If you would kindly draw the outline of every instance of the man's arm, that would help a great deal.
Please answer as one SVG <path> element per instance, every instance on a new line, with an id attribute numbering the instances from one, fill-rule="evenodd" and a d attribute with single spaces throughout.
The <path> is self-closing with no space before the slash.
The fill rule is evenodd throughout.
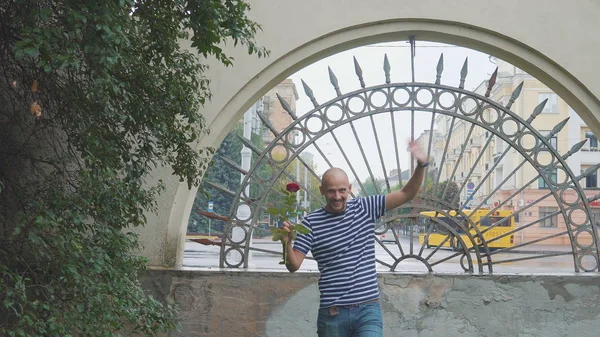
<path id="1" fill-rule="evenodd" d="M 287 260 L 286 267 L 288 271 L 292 273 L 298 270 L 300 267 L 305 257 L 305 255 L 297 250 L 293 249 L 293 244 L 291 240 L 289 240 L 287 246 L 286 244 L 287 254 Z"/>
<path id="2" fill-rule="evenodd" d="M 293 273 L 299 269 L 305 257 L 303 253 L 294 249 L 293 248 L 293 243 L 292 234 L 290 228 L 291 224 L 286 221 L 283 224 L 282 228 L 288 232 L 288 236 L 284 238 L 284 249 L 286 249 L 287 259 L 286 267 L 289 272 Z"/>
<path id="3" fill-rule="evenodd" d="M 409 149 L 413 158 L 417 159 L 417 166 L 411 177 L 405 186 L 400 190 L 392 192 L 386 195 L 386 210 L 391 210 L 413 199 L 419 191 L 423 181 L 425 169 L 427 163 L 427 156 L 418 144 L 414 142 L 409 142 Z"/>
<path id="4" fill-rule="evenodd" d="M 404 187 L 400 190 L 392 192 L 386 195 L 386 210 L 390 210 L 396 208 L 414 198 L 418 192 L 422 183 L 424 175 L 425 168 L 417 165 L 413 174 L 409 180 Z"/>

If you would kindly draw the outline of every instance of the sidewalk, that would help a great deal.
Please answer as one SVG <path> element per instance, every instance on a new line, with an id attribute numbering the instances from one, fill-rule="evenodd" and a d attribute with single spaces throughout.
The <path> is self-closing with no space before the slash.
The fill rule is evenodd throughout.
<path id="1" fill-rule="evenodd" d="M 555 254 L 560 253 L 571 252 L 572 250 L 571 245 L 558 245 L 536 244 L 528 245 L 508 250 L 504 253 L 523 254 Z M 258 239 L 253 239 L 252 243 L 267 244 L 280 244 L 280 241 L 272 241 L 272 236 L 269 236 Z M 400 236 L 400 242 L 404 247 L 409 245 L 409 238 Z M 385 242 L 386 245 L 395 245 L 395 243 L 391 242 Z M 418 245 L 418 239 L 412 242 L 416 245 Z"/>

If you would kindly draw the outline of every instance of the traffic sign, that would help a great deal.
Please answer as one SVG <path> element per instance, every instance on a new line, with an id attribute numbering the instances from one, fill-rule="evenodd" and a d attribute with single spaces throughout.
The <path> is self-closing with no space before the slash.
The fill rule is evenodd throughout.
<path id="1" fill-rule="evenodd" d="M 208 210 L 209 212 L 213 212 L 213 207 L 214 205 L 212 201 L 209 201 L 208 204 Z"/>

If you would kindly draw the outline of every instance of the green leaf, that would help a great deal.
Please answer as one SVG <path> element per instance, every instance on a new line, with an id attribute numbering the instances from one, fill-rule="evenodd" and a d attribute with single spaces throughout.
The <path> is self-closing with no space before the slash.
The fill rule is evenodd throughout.
<path id="1" fill-rule="evenodd" d="M 281 213 L 279 209 L 275 207 L 268 207 L 267 210 L 268 213 L 273 216 L 281 215 Z"/>
<path id="2" fill-rule="evenodd" d="M 301 224 L 298 224 L 294 226 L 294 228 L 297 232 L 305 235 L 310 233 L 310 230 L 308 228 Z"/>

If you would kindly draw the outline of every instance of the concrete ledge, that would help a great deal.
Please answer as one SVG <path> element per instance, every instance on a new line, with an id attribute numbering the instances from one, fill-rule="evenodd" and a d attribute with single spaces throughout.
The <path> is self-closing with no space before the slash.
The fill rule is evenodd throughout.
<path id="1" fill-rule="evenodd" d="M 379 279 L 382 294 L 381 301 L 385 327 L 384 336 L 571 336 L 598 336 L 597 330 L 600 320 L 600 274 L 531 275 L 407 274 L 381 273 Z M 319 298 L 317 285 L 318 273 L 251 272 L 227 270 L 209 271 L 154 269 L 141 275 L 141 282 L 154 296 L 162 301 L 177 305 L 180 309 L 181 330 L 171 336 L 316 336 L 316 320 Z"/>

